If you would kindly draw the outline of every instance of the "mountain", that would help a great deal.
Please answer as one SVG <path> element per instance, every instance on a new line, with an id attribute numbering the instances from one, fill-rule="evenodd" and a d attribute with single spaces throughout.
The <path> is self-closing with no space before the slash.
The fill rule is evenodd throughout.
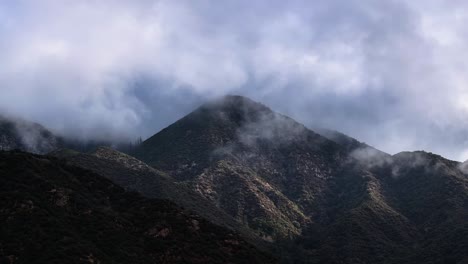
<path id="1" fill-rule="evenodd" d="M 203 105 L 194 111 L 145 141 L 133 153 L 138 159 L 172 176 L 175 181 L 191 188 L 213 204 L 245 225 L 268 241 L 284 245 L 287 261 L 301 263 L 442 263 L 467 261 L 467 255 L 463 250 L 468 244 L 466 233 L 468 205 L 467 177 L 460 169 L 460 164 L 428 153 L 403 153 L 392 156 L 337 132 L 323 131 L 316 133 L 290 118 L 274 112 L 266 106 L 241 96 L 228 96 Z"/>
<path id="2" fill-rule="evenodd" d="M 167 200 L 145 198 L 136 193 L 126 191 L 96 173 L 74 166 L 69 165 L 59 159 L 14 151 L 16 152 L 0 152 L 0 241 L 0 263 L 275 263 L 274 259 L 256 249 L 244 240 L 236 233 L 216 225 L 179 207 Z"/>
<path id="3" fill-rule="evenodd" d="M 390 155 L 348 136 L 332 130 L 320 129 L 312 130 L 290 118 L 275 112 L 266 106 L 244 97 L 227 96 L 203 105 L 129 151 L 132 156 L 107 148 L 98 148 L 91 152 L 84 153 L 63 149 L 53 151 L 49 157 L 21 155 L 15 160 L 0 161 L 0 166 L 16 165 L 8 170 L 13 175 L 21 172 L 29 177 L 39 174 L 43 176 L 59 173 L 89 179 L 88 174 L 109 184 L 109 180 L 129 191 L 137 191 L 145 197 L 137 196 L 143 201 L 158 201 L 169 204 L 180 214 L 199 219 L 220 232 L 211 245 L 204 241 L 206 232 L 188 242 L 182 235 L 174 235 L 174 240 L 159 248 L 186 258 L 179 246 L 194 243 L 202 243 L 196 252 L 206 246 L 211 254 L 202 258 L 207 263 L 226 249 L 216 241 L 225 241 L 224 234 L 232 234 L 248 248 L 240 254 L 244 260 L 250 256 L 256 261 L 269 263 L 270 259 L 261 252 L 268 252 L 287 263 L 468 263 L 468 164 L 446 159 L 438 155 L 422 151 L 406 152 Z M 132 203 L 125 203 L 111 212 L 133 223 L 141 215 L 155 213 L 161 219 L 169 215 L 159 215 L 156 209 L 147 212 Z M 41 189 L 43 184 L 19 184 L 28 181 L 20 176 L 18 186 L 4 188 L 9 195 L 41 196 L 47 193 Z M 124 233 L 131 237 L 132 250 L 143 249 L 146 253 L 154 242 L 146 243 L 138 228 L 132 224 Z M 90 197 L 103 195 L 110 198 L 105 184 L 79 190 Z M 114 226 L 116 221 L 106 215 L 107 209 L 101 211 L 102 218 L 92 220 L 100 224 Z M 51 164 L 59 171 L 54 173 L 49 167 L 39 167 L 28 161 L 31 156 Z M 35 216 L 28 220 L 27 225 L 39 226 L 42 218 Z M 93 240 L 99 250 L 107 254 L 113 250 Z M 67 178 L 60 184 L 76 184 L 75 178 Z M 21 225 L 25 219 L 13 219 L 11 225 Z M 76 226 L 67 226 L 60 230 L 78 230 Z M 108 207 L 95 203 L 100 209 Z M 198 257 L 187 262 L 200 261 Z M 47 212 L 54 211 L 47 207 Z"/>
<path id="4" fill-rule="evenodd" d="M 47 154 L 61 159 L 72 165 L 87 169 L 100 175 L 123 187 L 127 190 L 138 192 L 146 197 L 168 200 L 209 220 L 213 223 L 234 231 L 239 232 L 250 242 L 259 247 L 265 248 L 261 240 L 233 218 L 212 204 L 197 192 L 188 187 L 183 184 L 175 182 L 171 176 L 152 167 L 135 158 L 108 147 L 98 147 L 95 151 L 88 153 L 83 153 L 67 149 L 60 149 Z"/>
<path id="5" fill-rule="evenodd" d="M 219 101 L 211 102 L 202 106 L 193 112 L 142 143 L 135 153 L 136 157 L 153 166 L 170 174 L 178 181 L 188 185 L 239 221 L 247 225 L 269 240 L 298 235 L 301 231 L 301 227 L 310 221 L 310 216 L 315 216 L 321 210 L 316 210 L 322 193 L 324 184 L 333 172 L 329 169 L 346 157 L 339 145 L 311 131 L 288 117 L 275 113 L 265 106 L 242 97 L 228 96 Z"/>
<path id="6" fill-rule="evenodd" d="M 63 140 L 56 136 L 51 132 L 39 124 L 20 119 L 8 118 L 0 115 L 0 150 L 6 150 L 19 149 L 34 153 L 38 153 L 43 154 L 51 151 L 59 147 L 63 144 Z"/>

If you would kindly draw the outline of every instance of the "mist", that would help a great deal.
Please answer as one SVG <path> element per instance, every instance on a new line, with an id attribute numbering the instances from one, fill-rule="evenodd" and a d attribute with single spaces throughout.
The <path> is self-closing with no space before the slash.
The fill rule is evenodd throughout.
<path id="1" fill-rule="evenodd" d="M 2 0 L 0 4 L 0 111 L 42 124 L 58 134 L 81 139 L 111 139 L 116 141 L 133 140 L 139 137 L 147 138 L 207 101 L 225 94 L 240 94 L 261 102 L 274 110 L 291 117 L 309 127 L 324 127 L 340 131 L 390 154 L 406 150 L 425 150 L 440 154 L 448 158 L 462 161 L 468 158 L 468 66 L 466 61 L 468 37 L 465 27 L 468 17 L 468 4 L 463 1 L 405 1 L 395 0 L 373 1 L 369 0 L 293 1 L 153 1 L 149 0 L 131 1 L 112 0 L 94 1 L 18 1 Z"/>

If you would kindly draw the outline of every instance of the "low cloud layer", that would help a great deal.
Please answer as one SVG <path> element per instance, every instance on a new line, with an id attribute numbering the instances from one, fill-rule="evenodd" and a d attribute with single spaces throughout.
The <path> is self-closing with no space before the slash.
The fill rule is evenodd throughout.
<path id="1" fill-rule="evenodd" d="M 248 96 L 298 120 L 308 126 L 321 126 L 342 131 L 387 152 L 422 149 L 438 153 L 452 159 L 463 160 L 468 158 L 468 91 L 467 36 L 468 4 L 463 1 L 341 0 L 319 1 L 240 0 L 214 1 L 154 1 L 92 0 L 70 1 L 0 0 L 0 111 L 34 120 L 65 134 L 80 137 L 124 139 L 150 135 L 179 118 L 207 99 L 229 93 Z"/>

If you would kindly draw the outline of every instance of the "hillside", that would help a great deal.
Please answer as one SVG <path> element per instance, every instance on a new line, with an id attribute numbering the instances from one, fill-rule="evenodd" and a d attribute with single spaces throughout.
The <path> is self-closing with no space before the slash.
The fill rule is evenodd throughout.
<path id="1" fill-rule="evenodd" d="M 48 155 L 57 157 L 73 165 L 90 170 L 104 177 L 121 186 L 127 190 L 136 191 L 146 197 L 168 200 L 207 219 L 216 224 L 241 233 L 243 237 L 258 246 L 265 247 L 260 239 L 243 225 L 205 199 L 202 195 L 183 184 L 175 182 L 173 178 L 167 174 L 153 168 L 133 157 L 107 147 L 100 147 L 90 153 L 82 153 L 71 150 L 64 149 L 56 150 Z"/>
<path id="2" fill-rule="evenodd" d="M 125 191 L 108 180 L 96 174 L 78 167 L 67 165 L 61 160 L 19 152 L 0 152 L 0 206 L 1 210 L 0 227 L 0 258 L 2 263 L 247 263 L 271 263 L 273 259 L 258 251 L 235 233 L 213 224 L 198 216 L 187 212 L 167 200 L 153 199 L 146 199 L 135 193 Z"/>

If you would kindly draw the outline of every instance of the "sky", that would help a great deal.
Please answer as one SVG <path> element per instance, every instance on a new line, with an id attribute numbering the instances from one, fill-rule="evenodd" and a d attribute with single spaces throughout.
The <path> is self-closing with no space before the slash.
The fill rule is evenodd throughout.
<path id="1" fill-rule="evenodd" d="M 310 127 L 324 127 L 340 131 L 391 154 L 406 150 L 427 150 L 461 162 L 468 158 L 468 26 L 468 2 L 455 0 L 303 0 L 227 0 L 219 1 L 197 0 L 134 0 L 0 0 L 0 112 L 39 122 L 59 133 L 80 138 L 110 139 L 119 140 L 141 137 L 146 138 L 185 115 L 207 100 L 227 94 L 237 94 L 247 96 L 297 120 Z"/>

